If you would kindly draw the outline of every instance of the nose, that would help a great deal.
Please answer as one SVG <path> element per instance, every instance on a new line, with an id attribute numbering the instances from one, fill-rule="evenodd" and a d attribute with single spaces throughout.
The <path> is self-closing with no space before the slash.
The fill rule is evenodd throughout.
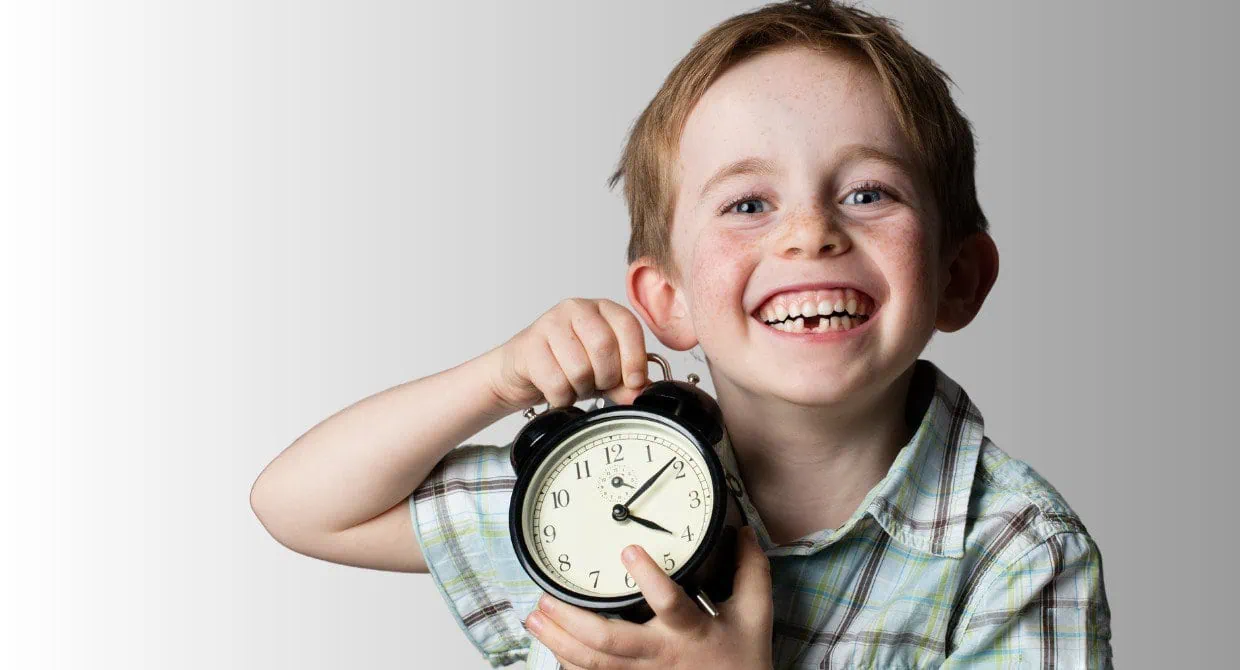
<path id="1" fill-rule="evenodd" d="M 781 255 L 791 258 L 814 258 L 820 254 L 830 256 L 845 253 L 851 246 L 851 242 L 836 220 L 836 213 L 830 208 L 816 207 L 794 213 L 784 219 L 782 234 L 777 241 Z"/>

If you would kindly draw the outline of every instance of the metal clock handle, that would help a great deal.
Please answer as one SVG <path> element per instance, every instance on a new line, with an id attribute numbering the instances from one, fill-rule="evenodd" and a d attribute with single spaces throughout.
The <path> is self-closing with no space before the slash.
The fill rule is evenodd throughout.
<path id="1" fill-rule="evenodd" d="M 653 353 L 647 353 L 647 362 L 657 362 L 661 368 L 664 380 L 671 380 L 672 376 L 669 363 L 660 355 Z M 694 373 L 689 373 L 685 379 L 689 384 L 696 385 L 700 380 L 699 376 Z"/>
<path id="2" fill-rule="evenodd" d="M 661 369 L 663 380 L 671 380 L 672 376 L 670 365 L 665 358 L 656 353 L 648 352 L 646 356 L 648 365 L 651 361 L 657 363 Z M 528 420 L 540 414 L 544 413 L 550 409 L 550 404 L 547 403 L 548 406 L 541 412 L 536 411 L 533 405 L 522 412 L 522 416 Z M 686 378 L 687 382 L 692 385 L 697 385 L 700 381 L 700 377 L 694 373 L 689 373 Z M 600 397 L 597 402 L 597 406 L 601 407 L 604 399 Z"/>

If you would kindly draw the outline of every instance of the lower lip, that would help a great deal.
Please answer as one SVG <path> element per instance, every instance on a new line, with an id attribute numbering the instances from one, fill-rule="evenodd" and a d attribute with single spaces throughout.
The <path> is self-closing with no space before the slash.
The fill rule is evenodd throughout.
<path id="1" fill-rule="evenodd" d="M 795 341 L 814 342 L 835 342 L 842 341 L 862 333 L 868 329 L 870 325 L 874 321 L 881 310 L 881 305 L 861 325 L 853 327 L 847 330 L 839 330 L 824 332 L 789 332 L 778 330 L 767 325 L 757 317 L 752 317 L 763 330 L 777 336 Z"/>

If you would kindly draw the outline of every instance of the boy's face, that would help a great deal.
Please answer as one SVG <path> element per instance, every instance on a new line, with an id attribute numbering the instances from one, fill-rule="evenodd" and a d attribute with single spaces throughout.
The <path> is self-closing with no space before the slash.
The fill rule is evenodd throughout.
<path id="1" fill-rule="evenodd" d="M 689 116 L 680 144 L 679 185 L 672 232 L 673 255 L 683 278 L 668 306 L 666 328 L 655 330 L 663 342 L 681 350 L 700 343 L 708 358 L 717 390 L 730 386 L 757 396 L 810 406 L 837 405 L 869 399 L 896 380 L 918 357 L 934 332 L 940 284 L 938 217 L 928 183 L 913 167 L 913 157 L 872 70 L 855 62 L 798 48 L 767 53 L 736 65 L 711 86 Z M 759 310 L 780 287 L 817 282 L 843 282 L 860 287 L 874 302 L 868 322 L 858 329 L 816 338 L 777 331 L 764 323 Z M 749 156 L 771 161 L 774 173 L 734 175 L 704 188 L 722 167 Z"/>

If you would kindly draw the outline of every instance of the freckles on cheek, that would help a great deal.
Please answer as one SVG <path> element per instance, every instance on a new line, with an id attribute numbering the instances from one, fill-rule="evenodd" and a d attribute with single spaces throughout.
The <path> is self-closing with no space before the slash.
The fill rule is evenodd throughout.
<path id="1" fill-rule="evenodd" d="M 927 237 L 916 224 L 912 224 L 901 228 L 897 234 L 875 239 L 875 249 L 884 266 L 884 272 L 889 274 L 888 280 L 891 284 L 898 285 L 910 281 L 927 292 L 933 292 L 933 287 L 929 285 L 933 280 L 933 260 L 934 250 L 928 246 L 934 241 Z"/>
<path id="2" fill-rule="evenodd" d="M 749 253 L 747 244 L 724 236 L 703 236 L 694 250 L 692 265 L 696 298 L 701 303 L 704 312 L 715 313 L 731 309 L 733 303 L 737 303 L 744 288 L 744 273 Z"/>

